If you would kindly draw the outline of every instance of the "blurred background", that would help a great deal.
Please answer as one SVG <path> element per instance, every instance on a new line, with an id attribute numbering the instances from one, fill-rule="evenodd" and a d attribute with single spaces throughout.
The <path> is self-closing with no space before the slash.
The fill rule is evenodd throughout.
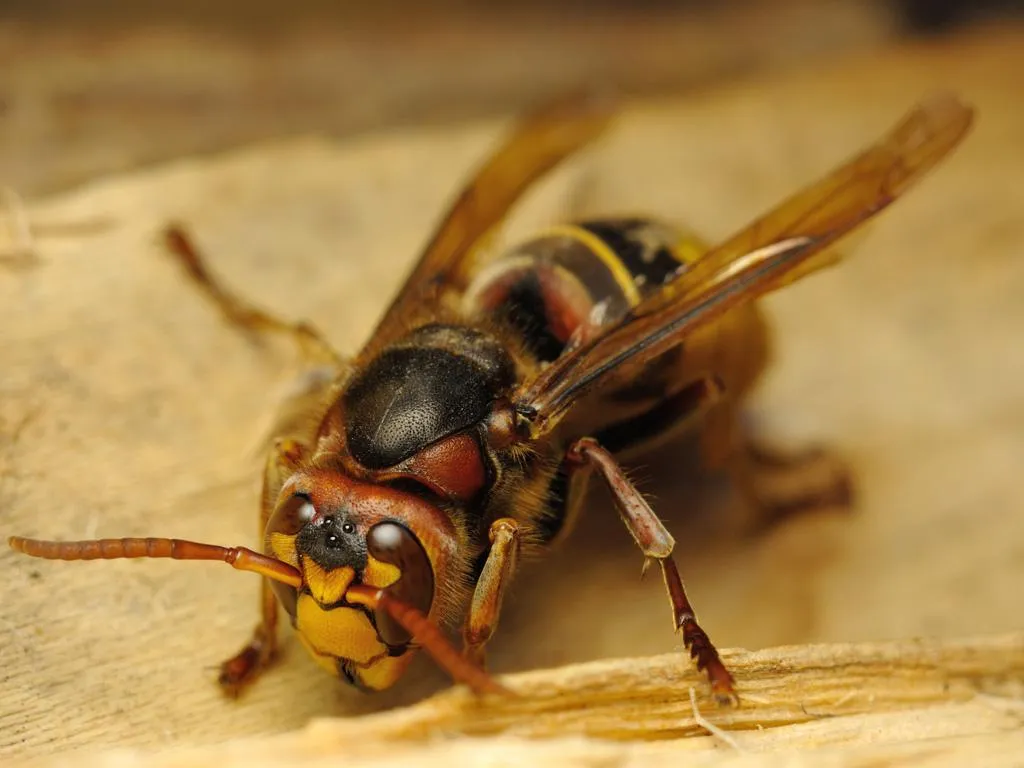
<path id="1" fill-rule="evenodd" d="M 0 182 L 28 197 L 64 188 L 93 176 L 192 153 L 213 151 L 260 139 L 311 131 L 344 135 L 406 123 L 448 121 L 516 112 L 527 104 L 574 87 L 598 84 L 636 95 L 671 92 L 761 70 L 806 67 L 819 58 L 870 50 L 902 36 L 946 34 L 960 26 L 995 23 L 1022 10 L 1021 0 L 737 0 L 550 1 L 382 0 L 367 4 L 314 0 L 300 3 L 181 0 L 172 4 L 142 4 L 127 0 L 1 0 L 0 13 Z"/>

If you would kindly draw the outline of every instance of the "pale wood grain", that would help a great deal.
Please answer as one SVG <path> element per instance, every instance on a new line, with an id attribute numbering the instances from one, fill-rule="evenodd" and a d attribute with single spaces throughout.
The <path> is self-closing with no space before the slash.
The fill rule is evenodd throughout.
<path id="1" fill-rule="evenodd" d="M 733 652 L 728 657 L 742 682 L 743 703 L 736 709 L 721 709 L 702 694 L 694 699 L 700 714 L 724 735 L 709 736 L 697 721 L 688 691 L 704 687 L 698 676 L 681 672 L 678 655 L 593 663 L 513 676 L 506 680 L 518 698 L 477 700 L 465 690 L 452 690 L 407 709 L 357 718 L 320 720 L 293 734 L 155 754 L 124 752 L 84 761 L 79 765 L 228 766 L 290 765 L 317 766 L 339 761 L 352 766 L 417 765 L 579 765 L 583 766 L 686 765 L 953 765 L 970 758 L 991 766 L 1019 764 L 1024 748 L 1024 634 L 958 641 L 785 647 L 756 653 Z"/>

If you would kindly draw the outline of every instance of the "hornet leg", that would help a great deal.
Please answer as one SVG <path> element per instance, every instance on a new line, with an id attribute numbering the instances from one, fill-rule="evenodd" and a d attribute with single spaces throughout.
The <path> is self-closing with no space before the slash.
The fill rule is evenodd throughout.
<path id="1" fill-rule="evenodd" d="M 734 400 L 723 399 L 708 412 L 700 427 L 700 453 L 703 464 L 709 469 L 726 469 L 750 511 L 749 518 L 743 520 L 743 525 L 750 534 L 756 535 L 791 517 L 825 509 L 848 509 L 853 506 L 854 489 L 849 469 L 840 458 L 822 449 L 783 451 L 761 444 L 745 434 L 740 422 L 738 406 Z"/>
<path id="2" fill-rule="evenodd" d="M 222 663 L 218 681 L 224 692 L 233 697 L 238 695 L 244 687 L 253 682 L 274 660 L 277 654 L 278 600 L 270 585 L 270 580 L 264 577 L 261 581 L 259 604 L 260 620 L 246 645 L 234 656 Z M 269 518 L 274 508 L 280 487 L 301 461 L 304 451 L 301 445 L 291 440 L 279 440 L 266 462 L 261 502 L 259 540 L 262 541 Z"/>
<path id="3" fill-rule="evenodd" d="M 744 523 L 753 535 L 795 516 L 827 509 L 850 509 L 854 500 L 853 484 L 847 465 L 839 458 L 823 448 L 785 451 L 758 443 L 745 434 L 741 426 L 738 407 L 733 401 L 726 400 L 714 406 L 705 417 L 701 429 L 701 448 L 704 465 L 710 469 L 727 468 L 738 489 L 748 504 L 751 518 Z"/>
<path id="4" fill-rule="evenodd" d="M 185 229 L 178 225 L 169 225 L 164 232 L 165 241 L 170 252 L 181 264 L 189 277 L 205 295 L 217 305 L 227 321 L 249 332 L 271 332 L 282 333 L 292 337 L 306 356 L 312 361 L 339 364 L 343 362 L 342 358 L 313 326 L 305 322 L 291 322 L 283 320 L 248 304 L 225 287 L 211 274 L 204 258 Z"/>
<path id="5" fill-rule="evenodd" d="M 748 442 L 734 460 L 733 471 L 741 489 L 756 509 L 755 532 L 797 515 L 827 509 L 849 510 L 854 504 L 854 487 L 848 468 L 842 460 L 826 450 L 812 448 L 794 452 L 782 450 Z"/>
<path id="6" fill-rule="evenodd" d="M 485 660 L 485 646 L 497 628 L 501 608 L 506 588 L 511 581 L 518 561 L 520 546 L 520 531 L 516 522 L 508 518 L 500 518 L 490 525 L 489 535 L 491 544 L 486 561 L 475 588 L 464 631 L 464 658 L 483 669 Z"/>
<path id="7" fill-rule="evenodd" d="M 673 614 L 673 624 L 677 632 L 682 631 L 684 643 L 698 668 L 707 674 L 713 692 L 720 701 L 731 701 L 735 699 L 733 679 L 708 636 L 698 623 L 672 555 L 675 543 L 673 538 L 609 452 L 591 438 L 583 438 L 572 445 L 567 453 L 567 460 L 583 470 L 597 470 L 611 491 L 615 505 L 625 525 L 647 559 L 656 561 L 661 568 Z"/>

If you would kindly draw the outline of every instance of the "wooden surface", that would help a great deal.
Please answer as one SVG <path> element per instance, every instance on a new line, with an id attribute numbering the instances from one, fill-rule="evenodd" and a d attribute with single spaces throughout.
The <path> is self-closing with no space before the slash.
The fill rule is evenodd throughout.
<path id="1" fill-rule="evenodd" d="M 640 474 L 680 543 L 680 564 L 704 624 L 724 648 L 925 636 L 948 638 L 1021 630 L 1020 590 L 1024 573 L 1024 487 L 1018 479 L 1023 450 L 1024 218 L 1019 192 L 1024 172 L 1024 31 L 1011 30 L 929 48 L 900 50 L 809 72 L 631 108 L 605 146 L 540 191 L 512 225 L 513 233 L 570 211 L 641 210 L 682 219 L 710 237 L 722 236 L 890 126 L 919 95 L 937 86 L 953 87 L 980 108 L 978 130 L 954 158 L 882 219 L 848 264 L 772 298 L 769 308 L 778 328 L 778 363 L 752 407 L 756 428 L 780 440 L 829 442 L 851 461 L 861 490 L 856 515 L 801 518 L 758 539 L 737 538 L 728 522 L 736 501 L 718 485 L 697 492 L 672 480 L 674 455 L 653 457 Z M 69 537 L 157 534 L 236 544 L 254 543 L 259 437 L 273 403 L 297 372 L 289 347 L 255 345 L 225 327 L 158 248 L 157 229 L 170 217 L 189 222 L 220 273 L 241 291 L 282 314 L 312 318 L 343 350 L 357 347 L 449 195 L 498 134 L 492 125 L 395 133 L 338 143 L 311 136 L 103 180 L 62 196 L 28 203 L 37 261 L 0 257 L 0 533 Z M 166 563 L 52 564 L 1 554 L 0 755 L 10 757 L 86 748 L 192 745 L 300 729 L 312 716 L 347 716 L 414 700 L 446 682 L 424 662 L 420 677 L 385 695 L 367 698 L 338 687 L 289 640 L 283 663 L 240 702 L 225 703 L 212 683 L 216 662 L 235 650 L 255 619 L 255 580 L 215 565 Z M 603 658 L 667 653 L 677 648 L 658 583 L 639 581 L 640 557 L 603 500 L 598 498 L 566 549 L 523 573 L 494 645 L 493 668 L 505 672 Z M 992 649 L 1020 681 L 1018 637 L 976 645 Z M 677 675 L 680 696 L 696 679 L 681 658 L 637 663 Z M 505 742 L 467 743 L 451 749 L 501 756 Z M 667 762 L 690 741 L 643 747 Z M 922 733 L 951 721 L 942 709 L 918 722 Z M 510 719 L 508 739 L 530 721 Z M 349 746 L 332 740 L 335 758 Z"/>
<path id="2" fill-rule="evenodd" d="M 509 678 L 517 698 L 478 701 L 462 689 L 447 692 L 402 711 L 345 719 L 323 719 L 285 736 L 254 738 L 214 747 L 177 749 L 144 758 L 148 766 L 327 765 L 340 759 L 352 766 L 411 765 L 653 766 L 700 765 L 964 765 L 976 761 L 987 766 L 1020 764 L 1024 749 L 1024 634 L 951 642 L 788 646 L 758 653 L 733 653 L 728 658 L 742 679 L 743 706 L 723 710 L 699 693 L 702 683 L 696 674 L 680 674 L 676 655 L 589 663 Z M 139 761 L 140 753 L 124 752 L 77 763 L 92 766 L 123 766 Z"/>

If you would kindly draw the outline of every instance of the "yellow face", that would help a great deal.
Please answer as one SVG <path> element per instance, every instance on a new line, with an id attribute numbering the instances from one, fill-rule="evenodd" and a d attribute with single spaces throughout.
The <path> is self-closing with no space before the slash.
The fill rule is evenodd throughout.
<path id="1" fill-rule="evenodd" d="M 302 579 L 298 586 L 276 582 L 272 585 L 307 650 L 324 669 L 363 689 L 382 690 L 394 684 L 411 663 L 416 647 L 404 622 L 392 611 L 397 605 L 434 621 L 443 603 L 435 598 L 435 584 L 451 583 L 448 569 L 458 545 L 455 528 L 448 513 L 426 499 L 383 484 L 363 481 L 333 469 L 315 467 L 292 474 L 282 486 L 275 510 L 267 522 L 264 543 L 267 554 L 299 570 Z M 386 589 L 388 607 L 375 607 L 369 596 Z"/>
<path id="2" fill-rule="evenodd" d="M 399 679 L 413 658 L 414 651 L 408 650 L 397 656 L 391 656 L 364 608 L 340 603 L 357 575 L 350 566 L 326 571 L 309 558 L 302 558 L 300 566 L 305 586 L 296 599 L 295 626 L 299 639 L 317 663 L 332 674 L 343 676 L 360 687 L 375 690 L 387 689 Z M 395 583 L 402 575 L 397 567 L 377 560 L 370 556 L 360 582 L 371 586 L 383 588 Z M 295 551 L 295 537 L 272 533 L 269 540 L 271 550 L 275 556 L 287 562 L 300 563 Z"/>

